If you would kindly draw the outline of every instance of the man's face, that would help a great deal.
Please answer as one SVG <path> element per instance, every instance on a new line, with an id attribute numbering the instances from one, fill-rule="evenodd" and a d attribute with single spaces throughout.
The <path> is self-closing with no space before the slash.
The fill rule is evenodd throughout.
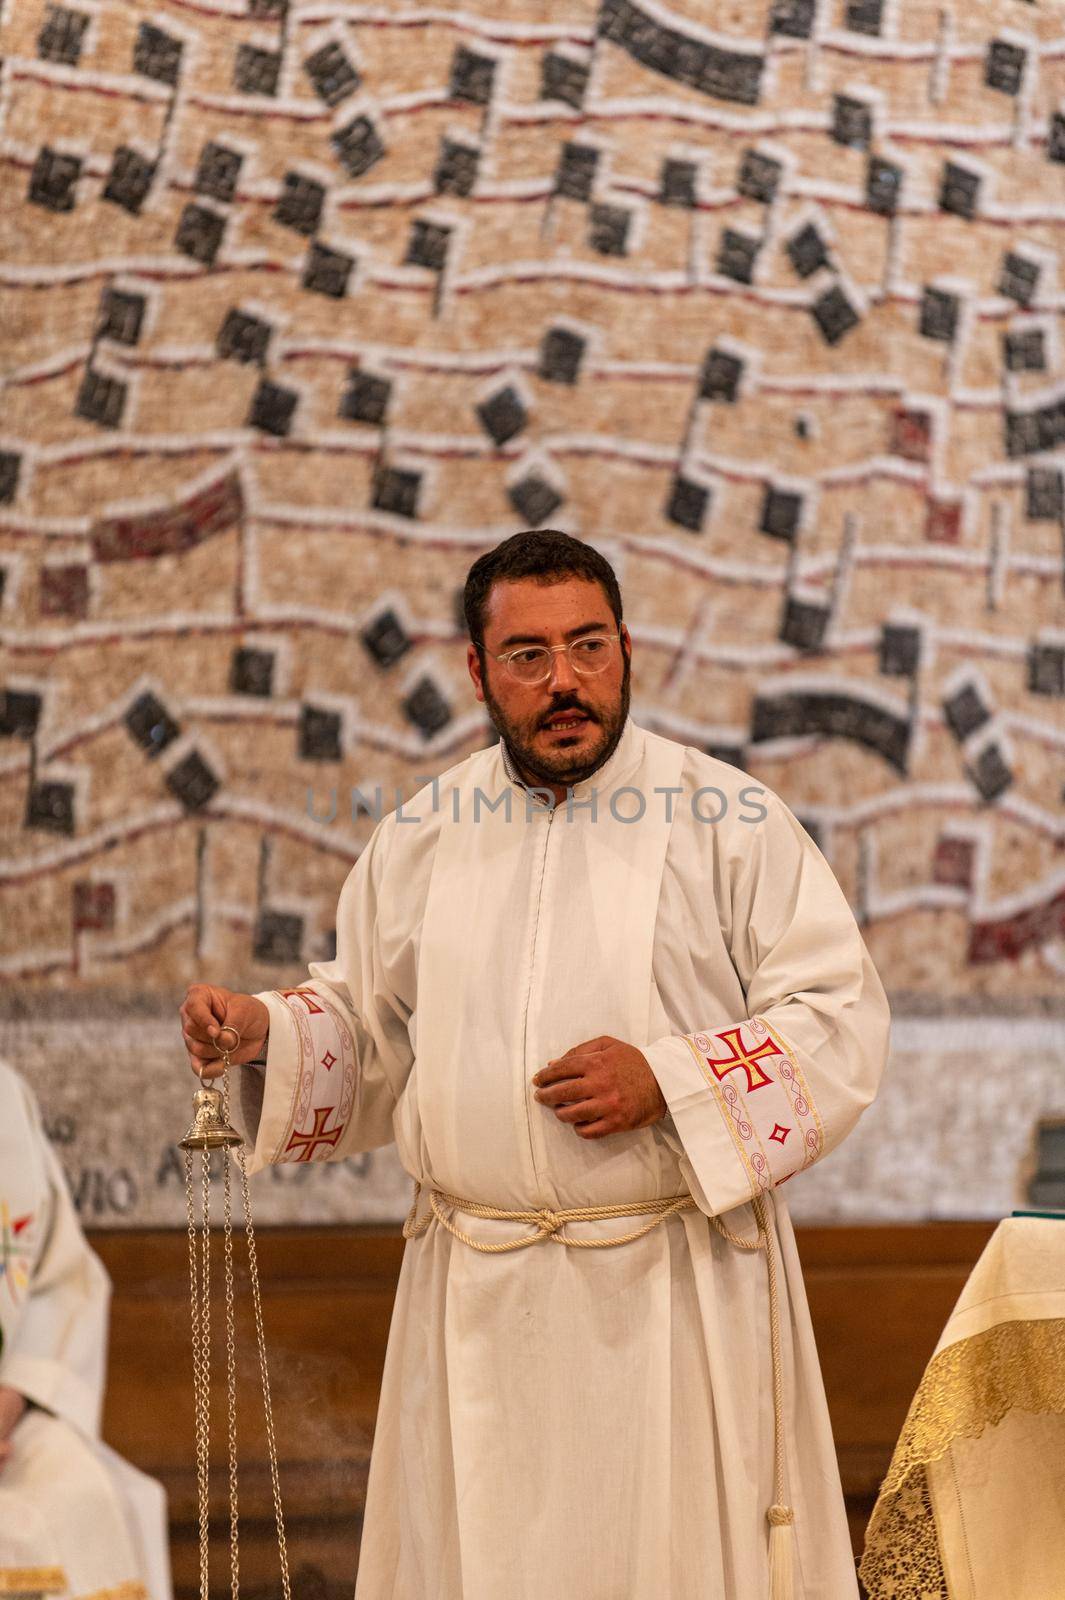
<path id="1" fill-rule="evenodd" d="M 563 649 L 551 654 L 550 676 L 533 685 L 517 682 L 496 655 L 530 645 L 558 646 L 592 633 L 614 634 L 619 631 L 603 588 L 595 581 L 569 576 L 547 585 L 532 579 L 496 582 L 488 594 L 484 622 L 485 671 L 472 643 L 468 648 L 468 665 L 476 691 L 526 779 L 556 788 L 581 781 L 603 764 L 617 746 L 628 713 L 631 640 L 623 624 L 606 669 L 596 674 L 577 674 Z"/>

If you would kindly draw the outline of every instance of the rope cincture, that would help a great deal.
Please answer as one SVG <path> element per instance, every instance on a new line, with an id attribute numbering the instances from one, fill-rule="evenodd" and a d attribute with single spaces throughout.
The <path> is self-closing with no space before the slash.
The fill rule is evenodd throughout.
<path id="1" fill-rule="evenodd" d="M 423 1236 L 434 1219 L 459 1241 L 484 1254 L 500 1254 L 529 1247 L 546 1239 L 574 1248 L 612 1248 L 645 1236 L 672 1215 L 697 1207 L 690 1193 L 622 1204 L 566 1208 L 508 1209 L 469 1200 L 432 1187 L 429 1191 L 429 1209 L 420 1221 L 416 1219 L 423 1184 L 415 1180 L 413 1203 L 401 1229 L 406 1240 Z M 763 1194 L 751 1199 L 757 1226 L 757 1237 L 749 1239 L 733 1233 L 716 1214 L 707 1218 L 718 1234 L 732 1246 L 748 1252 L 765 1251 L 767 1265 L 774 1422 L 774 1502 L 768 1507 L 770 1600 L 791 1600 L 793 1593 L 793 1546 L 794 1510 L 786 1501 L 787 1483 L 782 1346 L 778 1262 Z M 529 1224 L 535 1231 L 512 1240 L 495 1243 L 479 1240 L 464 1231 L 441 1208 L 443 1204 L 474 1217 Z M 577 1239 L 564 1230 L 569 1222 L 649 1215 L 652 1220 L 631 1232 L 606 1239 Z"/>

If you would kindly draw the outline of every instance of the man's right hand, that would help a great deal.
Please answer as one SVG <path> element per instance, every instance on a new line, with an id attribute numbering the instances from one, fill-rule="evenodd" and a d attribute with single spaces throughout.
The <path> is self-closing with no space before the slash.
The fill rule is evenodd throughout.
<path id="1" fill-rule="evenodd" d="M 219 1076 L 225 1068 L 216 1042 L 220 1031 L 225 1026 L 236 1029 L 240 1036 L 240 1044 L 230 1054 L 231 1061 L 238 1064 L 255 1059 L 260 1053 L 269 1028 L 269 1011 L 264 1002 L 253 996 L 206 984 L 193 984 L 188 988 L 180 1012 L 183 1036 L 192 1071 L 204 1080 Z"/>

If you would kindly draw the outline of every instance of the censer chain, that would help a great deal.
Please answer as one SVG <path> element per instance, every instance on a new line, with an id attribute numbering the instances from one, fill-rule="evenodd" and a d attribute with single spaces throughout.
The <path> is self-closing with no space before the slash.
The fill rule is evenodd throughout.
<path id="1" fill-rule="evenodd" d="M 200 1600 L 209 1600 L 210 1281 L 210 1150 L 201 1150 L 202 1222 L 197 1240 L 192 1149 L 184 1150 L 188 1222 L 194 1402 L 199 1522 Z M 222 1148 L 227 1423 L 230 1518 L 230 1556 L 231 1600 L 239 1600 L 239 1539 L 235 1295 L 230 1148 Z M 291 1590 L 256 1247 L 244 1148 L 240 1145 L 232 1152 L 238 1168 L 245 1222 L 249 1272 L 261 1380 L 269 1468 L 278 1545 L 283 1600 L 291 1600 Z M 229 1123 L 229 1060 L 223 1052 L 226 1069 L 222 1076 L 223 1114 Z"/>

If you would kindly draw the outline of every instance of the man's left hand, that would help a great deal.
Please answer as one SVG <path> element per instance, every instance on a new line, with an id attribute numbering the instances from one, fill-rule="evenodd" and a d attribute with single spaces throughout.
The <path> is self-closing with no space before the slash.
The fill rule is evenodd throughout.
<path id="1" fill-rule="evenodd" d="M 575 1046 L 534 1075 L 535 1098 L 554 1112 L 559 1121 L 572 1124 L 579 1137 L 593 1139 L 648 1126 L 663 1118 L 668 1107 L 644 1054 L 634 1046 L 608 1036 L 600 1036 Z"/>

